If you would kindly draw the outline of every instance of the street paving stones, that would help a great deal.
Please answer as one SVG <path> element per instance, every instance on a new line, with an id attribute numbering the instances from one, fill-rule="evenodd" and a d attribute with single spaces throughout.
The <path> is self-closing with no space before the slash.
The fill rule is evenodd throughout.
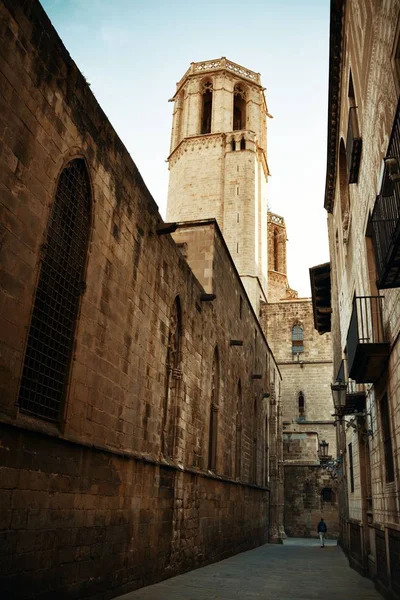
<path id="1" fill-rule="evenodd" d="M 265 545 L 214 564 L 184 574 L 121 596 L 117 600 L 320 600 L 382 600 L 382 596 L 376 591 L 371 581 L 361 576 L 348 566 L 348 561 L 340 548 L 333 541 L 327 540 L 327 545 L 322 550 L 317 540 L 292 539 L 286 539 L 284 545 Z"/>

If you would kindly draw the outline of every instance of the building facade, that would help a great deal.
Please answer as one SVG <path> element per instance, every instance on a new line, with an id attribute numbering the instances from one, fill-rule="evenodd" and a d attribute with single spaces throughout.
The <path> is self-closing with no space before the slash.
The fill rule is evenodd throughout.
<path id="1" fill-rule="evenodd" d="M 297 292 L 290 288 L 287 275 L 286 246 L 287 237 L 285 221 L 282 217 L 268 212 L 269 251 L 268 294 L 269 302 L 261 305 L 261 322 L 274 354 L 282 376 L 281 401 L 282 405 L 284 490 L 284 529 L 286 535 L 294 537 L 316 537 L 318 523 L 322 515 L 327 523 L 329 536 L 337 538 L 339 529 L 337 482 L 330 471 L 325 468 L 327 462 L 336 459 L 336 435 L 335 424 L 332 414 L 334 410 L 330 386 L 332 369 L 332 347 L 330 333 L 320 337 L 314 325 L 312 301 L 308 298 L 298 298 Z M 321 442 L 326 449 L 325 465 L 321 463 Z"/>
<path id="2" fill-rule="evenodd" d="M 331 328 L 333 344 L 333 391 L 338 433 L 341 512 L 341 542 L 353 566 L 374 579 L 381 590 L 391 598 L 400 598 L 400 496 L 400 385 L 399 378 L 400 286 L 399 267 L 400 227 L 400 119 L 399 106 L 400 72 L 399 20 L 400 4 L 397 0 L 379 1 L 333 0 L 331 6 L 328 130 L 328 153 L 325 204 L 328 215 L 331 278 L 323 280 L 321 266 L 315 280 L 313 295 L 317 328 L 322 332 Z M 331 287 L 332 323 L 320 318 L 330 292 Z"/>
<path id="3" fill-rule="evenodd" d="M 0 487 L 1 592 L 9 598 L 57 597 L 102 598 L 128 591 L 268 541 L 279 541 L 282 527 L 281 496 L 283 477 L 280 465 L 282 442 L 280 396 L 281 374 L 215 218 L 171 227 L 161 220 L 158 210 L 133 162 L 53 28 L 39 3 L 5 0 L 0 3 L 1 254 Z"/>

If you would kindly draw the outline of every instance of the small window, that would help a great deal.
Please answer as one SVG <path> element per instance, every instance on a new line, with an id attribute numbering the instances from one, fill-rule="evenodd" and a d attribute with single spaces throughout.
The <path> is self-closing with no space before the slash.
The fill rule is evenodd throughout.
<path id="1" fill-rule="evenodd" d="M 386 482 L 389 483 L 394 481 L 394 465 L 392 443 L 389 412 L 388 398 L 385 393 L 380 403 L 381 420 L 382 430 L 382 434 L 384 450 L 385 467 L 386 477 Z"/>
<path id="2" fill-rule="evenodd" d="M 243 300 L 242 296 L 240 296 L 239 307 L 239 318 L 242 319 L 243 313 Z"/>
<path id="3" fill-rule="evenodd" d="M 323 488 L 321 494 L 321 498 L 323 502 L 328 502 L 330 503 L 334 502 L 334 497 L 333 490 L 330 488 Z"/>
<path id="4" fill-rule="evenodd" d="M 303 339 L 303 328 L 299 325 L 295 325 L 292 329 L 292 353 L 295 354 L 304 352 Z"/>
<path id="5" fill-rule="evenodd" d="M 351 442 L 348 446 L 349 462 L 350 486 L 350 489 L 351 493 L 354 493 L 354 476 L 353 459 L 352 444 Z"/>
<path id="6" fill-rule="evenodd" d="M 236 143 L 235 139 L 232 139 L 231 142 L 231 149 L 232 151 L 236 151 Z"/>
<path id="7" fill-rule="evenodd" d="M 246 149 L 246 145 L 245 140 L 242 136 L 240 143 L 240 150 L 244 150 Z"/>

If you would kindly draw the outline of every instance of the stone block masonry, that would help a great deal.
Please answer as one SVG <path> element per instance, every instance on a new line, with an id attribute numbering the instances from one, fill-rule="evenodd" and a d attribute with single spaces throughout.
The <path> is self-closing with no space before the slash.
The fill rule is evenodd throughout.
<path id="1" fill-rule="evenodd" d="M 0 576 L 1 598 L 80 598 L 109 597 L 212 562 L 265 542 L 266 491 L 234 482 L 228 483 L 200 473 L 183 472 L 169 466 L 136 460 L 131 456 L 106 452 L 5 425 L 0 427 L 3 455 L 0 471 L 3 490 L 1 494 L 0 546 L 1 556 Z"/>
<path id="2" fill-rule="evenodd" d="M 339 536 L 338 513 L 338 500 L 337 483 L 330 478 L 329 474 L 318 465 L 285 464 L 285 485 L 284 489 L 285 505 L 284 517 L 285 531 L 288 536 L 304 538 L 313 537 L 317 538 L 317 524 L 323 516 L 328 528 L 328 537 L 335 539 Z"/>
<path id="3" fill-rule="evenodd" d="M 217 227 L 194 227 L 184 243 L 194 249 L 209 246 L 202 267 L 191 268 L 184 257 L 184 249 L 161 231 L 162 219 L 137 169 L 37 1 L 4 0 L 0 4 L 0 184 L 1 188 L 0 265 L 0 514 L 1 588 L 11 598 L 88 598 L 101 600 L 265 542 L 282 518 L 276 499 L 283 484 L 278 472 L 280 419 L 280 372 Z M 79 306 L 69 369 L 58 420 L 44 420 L 36 411 L 23 412 L 19 393 L 37 285 L 48 247 L 47 234 L 61 175 L 74 159 L 81 159 L 87 172 L 90 191 L 90 227 L 86 266 L 80 286 Z M 208 287 L 217 294 L 213 302 L 203 297 Z M 268 522 L 270 493 L 274 521 Z M 231 340 L 241 340 L 242 346 L 232 346 Z"/>

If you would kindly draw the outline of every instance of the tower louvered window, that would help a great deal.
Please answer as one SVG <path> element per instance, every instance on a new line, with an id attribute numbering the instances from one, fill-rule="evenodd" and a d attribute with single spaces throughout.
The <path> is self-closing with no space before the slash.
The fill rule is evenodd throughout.
<path id="1" fill-rule="evenodd" d="M 66 388 L 70 364 L 80 297 L 84 290 L 83 276 L 86 259 L 90 222 L 90 188 L 87 170 L 83 159 L 75 159 L 64 168 L 59 179 L 53 208 L 51 214 L 34 304 L 29 332 L 19 395 L 19 406 L 21 411 L 52 421 L 59 419 Z"/>

